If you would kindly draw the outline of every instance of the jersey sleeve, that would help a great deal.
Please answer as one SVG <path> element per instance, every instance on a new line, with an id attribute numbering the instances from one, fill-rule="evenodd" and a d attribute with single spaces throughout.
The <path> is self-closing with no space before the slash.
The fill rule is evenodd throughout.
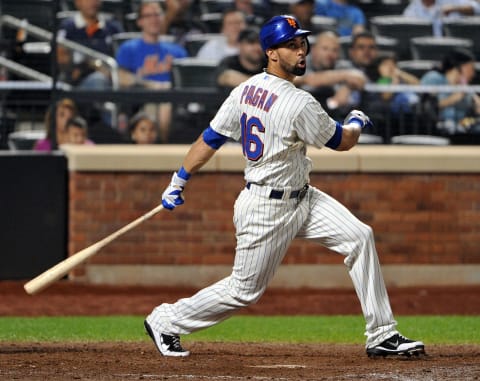
<path id="1" fill-rule="evenodd" d="M 241 138 L 240 119 L 240 114 L 238 94 L 238 87 L 234 89 L 223 103 L 210 123 L 210 127 L 215 131 L 220 134 L 237 141 Z"/>
<path id="2" fill-rule="evenodd" d="M 309 100 L 298 115 L 294 122 L 294 128 L 301 140 L 310 145 L 320 148 L 324 146 L 334 134 L 336 129 L 336 121 L 331 118 L 318 102 L 313 99 Z"/>

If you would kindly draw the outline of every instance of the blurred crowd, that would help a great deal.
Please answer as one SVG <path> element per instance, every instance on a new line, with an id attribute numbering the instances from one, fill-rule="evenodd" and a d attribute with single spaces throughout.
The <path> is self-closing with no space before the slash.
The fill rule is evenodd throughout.
<path id="1" fill-rule="evenodd" d="M 432 134 L 447 135 L 462 133 L 480 133 L 480 96 L 470 92 L 439 92 L 428 94 L 411 91 L 392 91 L 386 86 L 384 92 L 364 91 L 367 84 L 390 85 L 460 85 L 479 84 L 475 63 L 480 60 L 473 49 L 453 47 L 421 73 L 410 71 L 400 65 L 403 60 L 394 47 L 386 47 L 379 43 L 381 37 L 370 29 L 373 6 L 366 13 L 365 2 L 344 0 L 194 0 L 130 1 L 118 12 L 105 12 L 101 0 L 65 0 L 62 4 L 71 10 L 58 20 L 59 36 L 114 58 L 119 66 L 118 79 L 119 89 L 142 89 L 154 91 L 164 91 L 175 87 L 174 65 L 180 60 L 195 58 L 196 62 L 205 61 L 212 63 L 212 86 L 227 92 L 250 76 L 262 71 L 266 61 L 258 39 L 259 27 L 274 14 L 285 13 L 295 15 L 304 29 L 312 30 L 307 74 L 297 79 L 296 85 L 312 93 L 333 118 L 342 120 L 352 108 L 361 108 L 379 125 L 388 122 L 395 132 L 414 120 L 427 125 L 421 117 L 434 118 Z M 118 106 L 114 119 L 103 104 L 93 106 L 102 124 L 107 126 L 124 142 L 139 144 L 168 143 L 174 141 L 177 131 L 192 121 L 178 119 L 179 106 L 171 102 L 145 103 L 132 99 L 131 103 Z M 35 149 L 48 151 L 57 144 L 94 144 L 89 110 L 88 115 L 72 99 L 61 99 L 52 110 L 47 110 L 45 120 L 46 137 L 35 144 Z M 59 43 L 57 49 L 59 80 L 79 89 L 97 91 L 113 89 L 112 72 L 97 60 L 68 48 Z M 480 2 L 476 0 L 399 0 L 400 7 L 390 13 L 426 20 L 432 24 L 431 36 L 443 37 L 443 23 L 460 18 L 473 18 L 480 13 Z M 16 36 L 15 54 L 20 56 L 26 33 L 20 29 Z M 189 118 L 204 118 L 205 124 L 214 111 L 206 107 L 201 115 L 193 113 Z M 378 0 L 380 13 L 386 11 L 388 2 Z"/>

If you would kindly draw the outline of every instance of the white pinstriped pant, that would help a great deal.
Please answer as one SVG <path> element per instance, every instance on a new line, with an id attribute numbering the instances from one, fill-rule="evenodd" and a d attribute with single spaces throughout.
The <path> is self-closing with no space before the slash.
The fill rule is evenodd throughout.
<path id="1" fill-rule="evenodd" d="M 291 242 L 295 237 L 312 240 L 345 256 L 344 262 L 348 269 L 361 305 L 366 322 L 367 347 L 375 346 L 396 333 L 396 321 L 394 320 L 379 264 L 371 228 L 358 220 L 350 211 L 337 201 L 314 187 L 310 187 L 306 196 L 299 204 L 296 199 L 278 200 L 258 195 L 255 191 L 246 189 L 241 192 L 235 204 L 234 213 L 234 221 L 236 228 L 237 248 L 232 274 L 212 285 L 201 290 L 190 298 L 179 299 L 175 304 L 163 304 L 155 308 L 147 318 L 150 325 L 160 332 L 170 334 L 187 334 L 216 324 L 231 316 L 235 311 L 257 301 L 262 295 L 284 257 Z"/>

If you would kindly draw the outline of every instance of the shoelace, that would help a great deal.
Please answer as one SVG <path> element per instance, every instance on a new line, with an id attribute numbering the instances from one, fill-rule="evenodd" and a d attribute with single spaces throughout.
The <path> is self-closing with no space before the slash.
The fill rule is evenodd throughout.
<path id="1" fill-rule="evenodd" d="M 407 342 L 412 341 L 400 334 L 398 334 L 399 341 L 401 342 L 404 341 L 402 342 Z"/>
<path id="2" fill-rule="evenodd" d="M 181 351 L 183 351 L 183 348 L 181 347 L 180 340 L 179 336 L 172 336 L 172 340 L 171 344 L 174 349 Z"/>

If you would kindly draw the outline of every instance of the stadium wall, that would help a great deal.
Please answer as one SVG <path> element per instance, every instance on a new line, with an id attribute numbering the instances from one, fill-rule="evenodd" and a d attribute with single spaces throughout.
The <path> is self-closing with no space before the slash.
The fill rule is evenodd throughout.
<path id="1" fill-rule="evenodd" d="M 348 152 L 342 153 L 310 148 L 308 153 L 313 162 L 311 183 L 339 200 L 363 221 L 373 227 L 379 254 L 387 284 L 392 286 L 480 284 L 480 151 L 477 147 L 359 146 Z M 239 145 L 227 145 L 221 149 L 203 169 L 190 180 L 185 192 L 186 204 L 173 212 L 165 210 L 105 248 L 86 264 L 74 272 L 70 277 L 93 283 L 122 284 L 157 284 L 201 287 L 229 274 L 234 257 L 235 239 L 232 217 L 235 198 L 244 185 L 243 172 L 244 162 Z M 170 180 L 172 171 L 179 168 L 188 146 L 112 146 L 63 146 L 68 158 L 69 172 L 69 251 L 70 255 L 103 238 L 156 206 L 161 200 L 161 194 Z M 341 256 L 308 241 L 296 240 L 290 248 L 282 265 L 273 281 L 273 286 L 296 287 L 352 287 Z"/>

